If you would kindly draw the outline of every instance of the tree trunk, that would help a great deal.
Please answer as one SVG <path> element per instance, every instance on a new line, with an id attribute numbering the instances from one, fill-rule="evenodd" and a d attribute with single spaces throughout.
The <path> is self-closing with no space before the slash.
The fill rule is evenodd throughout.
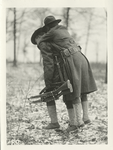
<path id="1" fill-rule="evenodd" d="M 98 42 L 95 43 L 96 47 L 95 49 L 96 53 L 96 63 L 98 63 L 98 59 L 99 53 L 98 55 L 99 50 L 98 46 Z"/>
<path id="2" fill-rule="evenodd" d="M 107 60 L 108 62 L 107 53 L 107 45 L 106 48 L 106 66 L 105 79 L 105 83 L 109 82 L 107 81 L 108 73 L 108 64 Z M 105 9 L 106 17 L 106 33 L 107 33 L 107 11 Z M 107 38 L 107 34 L 106 34 L 106 38 Z"/>
<path id="3" fill-rule="evenodd" d="M 107 70 L 108 72 L 107 65 L 107 60 L 106 63 L 106 68 L 105 79 L 105 83 L 107 83 Z"/>
<path id="4" fill-rule="evenodd" d="M 86 39 L 85 50 L 85 56 L 87 52 L 87 50 L 89 39 L 90 33 L 91 23 L 92 17 L 92 13 L 90 13 L 90 16 L 88 26 Z"/>
<path id="5" fill-rule="evenodd" d="M 69 6 L 68 8 L 64 8 L 63 11 L 63 17 L 64 23 L 68 30 L 69 24 L 69 20 L 70 14 L 69 15 L 70 11 L 71 8 Z"/>
<path id="6" fill-rule="evenodd" d="M 16 53 L 16 8 L 14 8 L 14 32 L 13 30 L 14 36 L 14 55 L 13 66 L 17 66 Z"/>
<path id="7" fill-rule="evenodd" d="M 21 18 L 19 19 L 21 19 L 19 23 L 19 27 L 18 32 L 19 30 L 17 41 L 19 42 L 16 44 L 17 46 L 16 51 L 17 51 L 16 56 L 17 60 L 18 59 L 18 55 L 20 47 L 20 43 L 21 35 L 21 31 L 23 20 L 24 15 L 25 13 L 25 9 L 22 13 Z M 17 30 L 17 29 L 16 28 L 16 30 Z M 19 45 L 17 45 L 17 44 L 18 44 Z"/>
<path id="8" fill-rule="evenodd" d="M 67 8 L 66 11 L 66 26 L 68 30 L 69 22 L 69 16 L 70 8 Z"/>

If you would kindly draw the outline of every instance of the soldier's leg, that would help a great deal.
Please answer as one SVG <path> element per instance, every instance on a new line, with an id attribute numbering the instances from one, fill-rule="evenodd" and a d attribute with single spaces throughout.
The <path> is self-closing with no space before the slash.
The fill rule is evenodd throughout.
<path id="1" fill-rule="evenodd" d="M 70 125 L 77 125 L 77 123 L 74 112 L 73 105 L 72 101 L 70 100 L 69 102 L 69 100 L 65 102 L 67 109 L 70 123 Z"/>
<path id="2" fill-rule="evenodd" d="M 91 122 L 88 115 L 88 108 L 89 106 L 88 105 L 87 94 L 82 94 L 81 96 L 81 100 L 83 112 L 83 120 L 85 124 L 90 123 Z"/>
<path id="3" fill-rule="evenodd" d="M 82 110 L 81 100 L 79 96 L 78 98 L 75 98 L 77 99 L 73 101 L 73 106 L 76 120 L 78 128 L 79 127 L 85 126 L 84 125 L 84 123 L 81 116 L 81 108 Z"/>
<path id="4" fill-rule="evenodd" d="M 66 101 L 65 102 L 67 108 L 69 119 L 69 125 L 67 129 L 65 129 L 69 132 L 77 130 L 77 122 L 74 111 L 73 106 L 73 102 L 70 100 Z"/>
<path id="5" fill-rule="evenodd" d="M 58 122 L 57 114 L 56 110 L 56 106 L 55 101 L 51 101 L 46 103 L 47 104 L 47 108 L 49 116 L 51 120 L 51 123 L 47 126 L 43 128 L 47 129 L 53 129 L 61 127 L 60 126 Z"/>

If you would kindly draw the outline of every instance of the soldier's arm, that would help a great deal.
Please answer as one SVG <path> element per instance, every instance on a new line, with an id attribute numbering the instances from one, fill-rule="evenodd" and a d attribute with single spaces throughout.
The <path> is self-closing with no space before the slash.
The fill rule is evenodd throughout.
<path id="1" fill-rule="evenodd" d="M 51 49 L 51 47 L 47 46 L 47 44 L 43 42 L 41 44 L 40 42 L 39 48 L 40 48 L 43 59 L 43 63 L 44 75 L 45 84 L 47 87 L 51 85 L 49 84 L 52 84 L 52 80 L 54 71 L 54 64 L 53 55 Z"/>

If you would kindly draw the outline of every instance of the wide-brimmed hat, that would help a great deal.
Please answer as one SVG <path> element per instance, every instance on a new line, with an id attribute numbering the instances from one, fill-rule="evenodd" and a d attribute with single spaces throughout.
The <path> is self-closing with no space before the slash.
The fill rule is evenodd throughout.
<path id="1" fill-rule="evenodd" d="M 44 19 L 44 23 L 45 25 L 46 26 L 54 22 L 58 22 L 57 23 L 61 22 L 61 19 L 55 19 L 55 17 L 53 16 L 48 16 Z"/>
<path id="2" fill-rule="evenodd" d="M 31 41 L 35 46 L 37 44 L 35 40 L 36 36 L 40 35 L 39 34 L 44 32 L 44 28 L 42 27 L 40 28 L 39 28 L 36 30 L 34 32 L 31 37 Z"/>

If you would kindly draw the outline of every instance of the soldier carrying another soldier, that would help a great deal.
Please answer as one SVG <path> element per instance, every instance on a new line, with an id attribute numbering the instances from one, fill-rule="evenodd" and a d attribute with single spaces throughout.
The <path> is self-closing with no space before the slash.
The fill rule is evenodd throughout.
<path id="1" fill-rule="evenodd" d="M 90 123 L 90 120 L 88 114 L 88 105 L 87 94 L 88 94 L 97 90 L 97 88 L 95 82 L 90 65 L 89 61 L 88 60 L 81 51 L 81 48 L 76 43 L 70 35 L 68 31 L 65 26 L 59 25 L 62 19 L 57 19 L 56 20 L 54 16 L 47 16 L 44 21 L 45 25 L 41 28 L 37 29 L 33 34 L 31 38 L 31 42 L 36 45 L 37 45 L 41 52 L 43 59 L 44 73 L 44 77 L 46 88 L 46 92 L 51 91 L 52 89 L 51 84 L 53 83 L 60 82 L 61 78 L 59 74 L 58 68 L 56 64 L 55 56 L 57 55 L 58 61 L 60 66 L 63 79 L 64 80 L 65 80 L 69 79 L 71 83 L 73 88 L 73 92 L 63 96 L 63 101 L 65 102 L 67 109 L 69 117 L 69 121 L 70 121 L 67 131 L 71 131 L 78 130 L 78 128 L 84 126 L 84 124 Z M 55 129 L 60 127 L 57 116 L 56 110 L 56 106 L 55 101 L 49 101 L 51 102 L 47 102 L 47 107 L 50 119 L 51 119 L 51 123 L 47 126 L 46 125 L 45 129 Z M 81 110 L 83 110 L 83 119 L 81 115 L 81 114 Z"/>

